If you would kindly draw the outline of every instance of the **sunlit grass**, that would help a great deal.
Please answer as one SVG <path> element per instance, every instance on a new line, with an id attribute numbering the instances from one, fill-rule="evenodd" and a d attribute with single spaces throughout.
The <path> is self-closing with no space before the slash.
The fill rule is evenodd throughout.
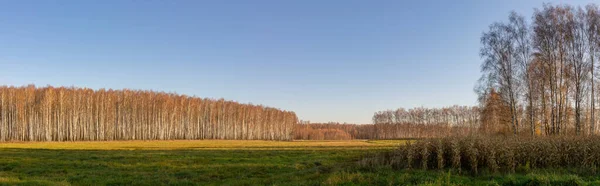
<path id="1" fill-rule="evenodd" d="M 302 150 L 306 149 L 317 150 L 323 150 L 335 148 L 353 149 L 376 148 L 392 148 L 407 141 L 402 140 L 377 140 L 373 141 L 359 140 L 333 141 L 263 141 L 255 140 L 251 141 L 243 140 L 170 140 L 168 141 L 91 141 L 83 142 L 79 141 L 75 142 L 16 142 L 0 143 L 0 148 L 37 149 L 54 149 L 77 150 L 166 150 L 187 149 L 228 150 L 238 150 L 242 149 L 261 150 L 283 149 L 291 150 L 295 149 Z"/>
<path id="2" fill-rule="evenodd" d="M 328 174 L 341 168 L 340 165 L 352 164 L 357 161 L 366 153 L 375 153 L 392 149 L 404 141 L 375 142 L 362 140 L 338 141 L 249 141 L 227 140 L 180 140 L 178 141 L 117 141 L 95 142 L 18 142 L 0 143 L 0 185 L 154 185 L 159 184 L 178 185 L 320 185 L 326 179 Z"/>
<path id="3" fill-rule="evenodd" d="M 100 142 L 56 142 L 0 143 L 0 185 L 419 185 L 423 184 L 438 185 L 574 185 L 581 183 L 599 186 L 598 176 L 579 176 L 566 171 L 541 170 L 525 173 L 482 175 L 474 177 L 467 174 L 459 174 L 453 171 L 424 170 L 395 170 L 388 166 L 368 168 L 360 166 L 358 162 L 368 154 L 373 155 L 388 152 L 407 141 L 402 140 L 348 141 L 246 141 L 224 140 L 184 141 L 122 141 Z"/>

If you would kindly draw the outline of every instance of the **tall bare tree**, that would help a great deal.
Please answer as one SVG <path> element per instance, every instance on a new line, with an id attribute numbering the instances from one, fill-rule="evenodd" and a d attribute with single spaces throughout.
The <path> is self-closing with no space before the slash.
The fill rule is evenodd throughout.
<path id="1" fill-rule="evenodd" d="M 525 91 L 525 99 L 527 103 L 527 120 L 529 124 L 532 136 L 535 135 L 534 104 L 533 106 L 533 88 L 534 81 L 529 69 L 532 63 L 532 51 L 531 38 L 529 26 L 522 15 L 512 11 L 509 16 L 509 22 L 505 26 L 510 35 L 509 44 L 513 44 L 514 52 L 513 57 L 514 63 L 518 65 L 517 73 L 521 81 L 517 86 L 522 85 L 522 87 Z"/>
<path id="2" fill-rule="evenodd" d="M 510 110 L 512 130 L 515 135 L 518 133 L 518 122 L 517 105 L 519 85 L 519 80 L 517 79 L 519 71 L 519 62 L 515 58 L 517 51 L 511 30 L 509 25 L 497 22 L 489 26 L 489 31 L 483 33 L 481 40 L 482 46 L 480 52 L 480 54 L 484 60 L 482 67 L 483 76 L 487 77 L 488 84 L 498 91 L 503 101 L 505 101 L 509 106 Z"/>
<path id="3" fill-rule="evenodd" d="M 598 49 L 600 46 L 600 10 L 597 5 L 592 4 L 586 5 L 586 11 L 587 13 L 585 19 L 587 24 L 586 33 L 588 45 L 590 64 L 590 68 L 589 70 L 591 75 L 590 82 L 591 86 L 590 87 L 591 92 L 590 97 L 590 109 L 591 113 L 589 131 L 590 134 L 595 134 L 596 130 L 595 127 L 596 123 L 595 104 L 595 91 L 596 87 L 594 86 L 595 76 L 594 78 L 595 64 L 595 58 L 598 54 Z"/>

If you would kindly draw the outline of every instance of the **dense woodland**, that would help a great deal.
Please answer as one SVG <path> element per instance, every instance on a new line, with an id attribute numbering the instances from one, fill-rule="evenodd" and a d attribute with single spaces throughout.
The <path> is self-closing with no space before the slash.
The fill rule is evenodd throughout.
<path id="1" fill-rule="evenodd" d="M 204 99 L 171 93 L 130 90 L 95 90 L 82 88 L 48 87 L 39 88 L 34 86 L 20 87 L 12 87 L 2 86 L 0 90 L 0 141 L 64 141 L 87 140 L 159 140 L 182 139 L 240 139 L 291 140 L 293 128 L 297 121 L 296 113 L 258 105 L 242 104 L 231 101 L 208 99 Z"/>

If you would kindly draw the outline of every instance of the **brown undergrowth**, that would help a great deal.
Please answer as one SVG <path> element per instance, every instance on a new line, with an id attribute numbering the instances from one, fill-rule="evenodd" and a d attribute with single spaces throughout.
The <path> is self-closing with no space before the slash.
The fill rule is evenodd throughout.
<path id="1" fill-rule="evenodd" d="M 476 174 L 482 172 L 494 173 L 499 172 L 511 173 L 515 171 L 546 168 L 555 169 L 573 169 L 596 172 L 600 163 L 600 137 L 544 137 L 532 138 L 471 136 L 469 137 L 455 137 L 421 140 L 408 143 L 393 151 L 363 158 L 359 163 L 364 167 L 383 166 L 390 166 L 395 169 L 422 169 L 426 170 L 435 169 L 441 170 L 448 169 L 453 169 L 459 172 L 467 172 Z"/>

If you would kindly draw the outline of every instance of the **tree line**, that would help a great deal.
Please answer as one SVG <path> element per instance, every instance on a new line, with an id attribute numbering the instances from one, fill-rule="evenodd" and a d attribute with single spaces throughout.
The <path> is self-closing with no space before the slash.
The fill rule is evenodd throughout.
<path id="1" fill-rule="evenodd" d="M 363 139 L 396 139 L 419 138 L 434 138 L 450 136 L 464 136 L 478 132 L 480 124 L 480 110 L 478 106 L 456 106 L 437 108 L 427 108 L 421 107 L 409 109 L 400 108 L 395 110 L 388 110 L 375 112 L 373 116 L 373 124 L 342 124 L 333 122 L 327 123 L 312 123 L 304 121 L 300 122 L 295 129 L 294 139 L 313 140 L 324 140 Z"/>
<path id="2" fill-rule="evenodd" d="M 376 129 L 377 138 L 383 139 L 400 138 L 417 138 L 440 137 L 447 136 L 466 135 L 475 132 L 479 126 L 480 118 L 480 108 L 477 106 L 462 106 L 454 105 L 454 106 L 438 108 L 430 108 L 420 107 L 408 109 L 401 108 L 394 110 L 379 111 L 373 114 L 372 119 Z"/>
<path id="3" fill-rule="evenodd" d="M 517 134 L 542 135 L 593 134 L 597 133 L 597 111 L 596 106 L 598 83 L 598 79 L 595 75 L 597 68 L 595 64 L 599 56 L 600 40 L 600 10 L 597 5 L 591 4 L 584 7 L 575 7 L 568 5 L 558 5 L 544 4 L 541 9 L 535 9 L 530 23 L 521 15 L 513 11 L 508 17 L 508 21 L 492 23 L 482 35 L 480 53 L 483 60 L 482 67 L 482 75 L 475 89 L 479 96 L 479 100 L 482 106 L 488 106 L 487 112 L 481 112 L 489 115 L 482 115 L 482 123 L 489 128 L 494 125 L 505 126 L 510 133 Z"/>
<path id="4" fill-rule="evenodd" d="M 296 126 L 294 132 L 294 139 L 301 140 L 338 140 L 361 139 L 374 139 L 374 128 L 372 124 L 351 124 L 345 123 L 341 124 L 337 122 L 319 123 L 312 123 L 309 121 L 300 121 Z"/>
<path id="5" fill-rule="evenodd" d="M 242 104 L 231 101 L 193 97 L 171 93 L 136 90 L 113 90 L 66 87 L 36 87 L 32 85 L 21 87 L 0 86 L 0 141 L 57 141 L 98 140 L 161 140 L 184 139 L 236 139 L 259 140 L 291 140 L 297 119 L 294 112 L 281 110 L 260 105 Z"/>
<path id="6" fill-rule="evenodd" d="M 299 140 L 343 140 L 360 139 L 356 134 L 352 135 L 351 133 L 360 131 L 356 129 L 361 125 L 350 124 L 326 123 L 298 123 L 295 128 L 294 133 L 294 139 Z"/>
<path id="7" fill-rule="evenodd" d="M 470 127 L 456 126 L 430 125 L 423 125 L 407 123 L 401 124 L 350 124 L 328 123 L 301 123 L 296 126 L 294 132 L 294 140 L 337 140 L 360 139 L 410 139 L 431 138 L 435 138 L 451 136 L 466 136 L 475 133 L 476 129 Z"/>
<path id="8" fill-rule="evenodd" d="M 427 125 L 437 125 L 439 124 L 453 126 L 474 126 L 478 124 L 479 116 L 479 107 L 475 106 L 462 106 L 454 105 L 454 106 L 438 108 L 430 108 L 420 107 L 408 109 L 401 108 L 394 110 L 379 111 L 373 114 L 372 120 L 374 124 L 398 124 L 407 123 Z"/>

